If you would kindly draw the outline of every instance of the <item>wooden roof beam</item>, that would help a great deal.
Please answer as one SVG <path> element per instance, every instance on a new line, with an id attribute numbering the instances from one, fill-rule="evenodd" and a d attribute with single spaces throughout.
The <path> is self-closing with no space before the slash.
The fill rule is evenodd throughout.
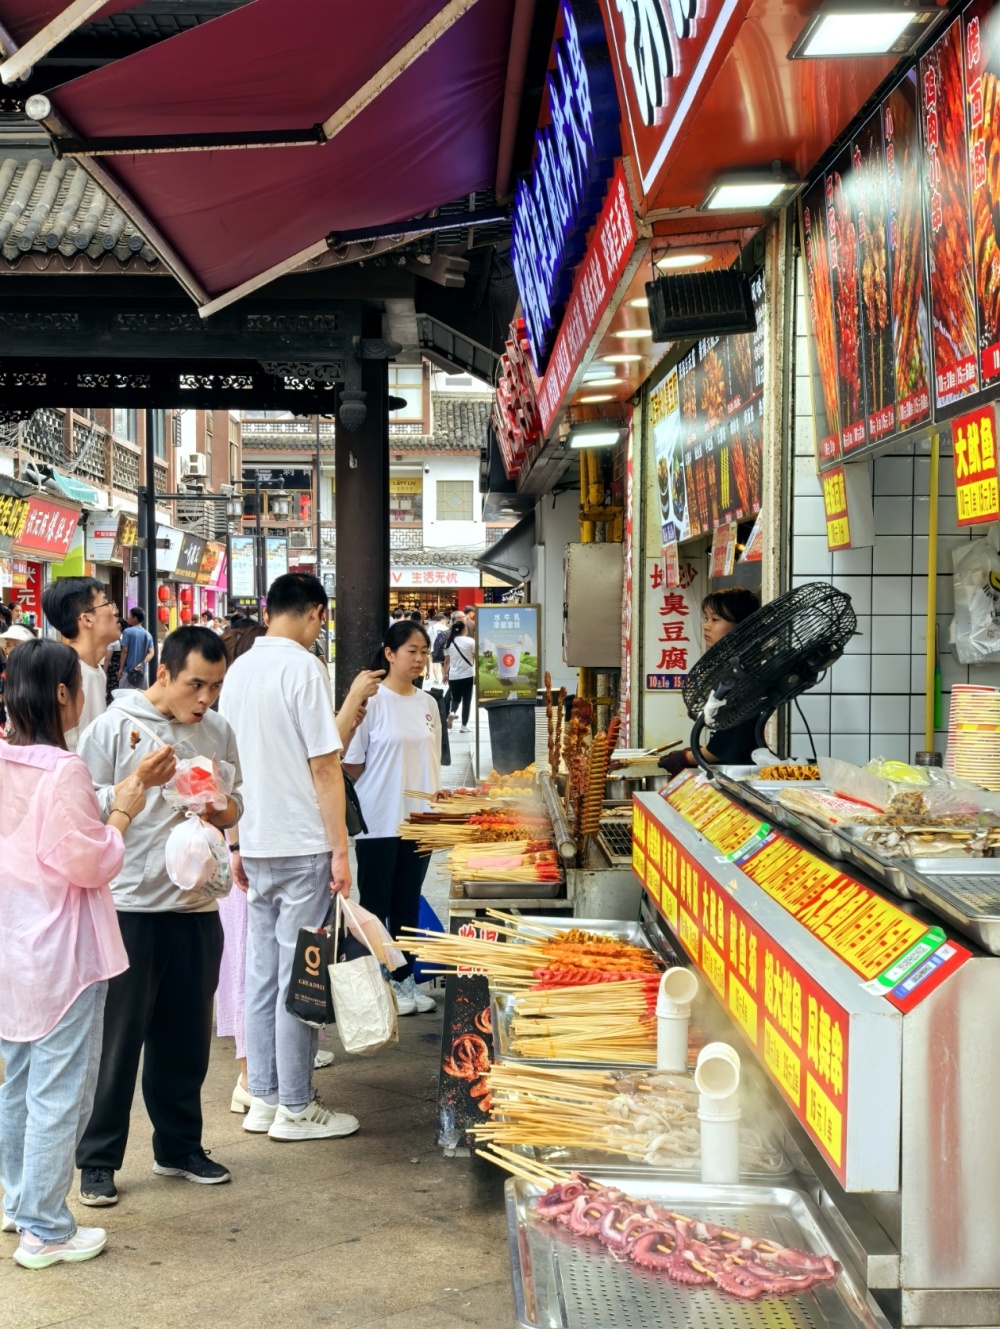
<path id="1" fill-rule="evenodd" d="M 18 48 L 12 43 L 6 59 L 0 65 L 0 79 L 6 86 L 24 77 L 36 63 L 56 46 L 85 23 L 102 7 L 104 0 L 74 0 L 65 9 Z"/>

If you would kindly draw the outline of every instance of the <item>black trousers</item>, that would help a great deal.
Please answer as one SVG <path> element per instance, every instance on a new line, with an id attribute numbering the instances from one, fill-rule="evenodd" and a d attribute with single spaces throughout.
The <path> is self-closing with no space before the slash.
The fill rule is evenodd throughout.
<path id="1" fill-rule="evenodd" d="M 121 1169 L 128 1138 L 130 1117 L 140 1057 L 143 1053 L 142 1093 L 153 1128 L 154 1160 L 171 1167 L 202 1146 L 201 1089 L 208 1070 L 212 1033 L 213 999 L 217 986 L 224 939 L 218 913 L 117 913 L 129 962 L 129 969 L 110 981 L 104 1019 L 104 1038 L 94 1110 L 77 1151 L 76 1166 Z"/>
<path id="2" fill-rule="evenodd" d="M 470 676 L 469 678 L 454 680 L 450 680 L 450 709 L 452 713 L 457 713 L 460 703 L 462 708 L 462 725 L 467 727 L 470 714 L 474 683 L 474 678 Z"/>
<path id="3" fill-rule="evenodd" d="M 394 837 L 357 838 L 358 885 L 361 905 L 386 923 L 387 928 L 394 939 L 403 935 L 402 927 L 418 927 L 421 890 L 429 865 L 429 855 L 419 856 L 414 843 Z M 412 973 L 409 958 L 407 963 L 393 973 L 393 978 L 400 982 Z"/>

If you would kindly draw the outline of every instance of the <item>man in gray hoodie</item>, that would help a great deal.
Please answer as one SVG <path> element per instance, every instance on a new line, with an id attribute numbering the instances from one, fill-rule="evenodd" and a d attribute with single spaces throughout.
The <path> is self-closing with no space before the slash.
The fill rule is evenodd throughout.
<path id="1" fill-rule="evenodd" d="M 233 764 L 237 779 L 225 809 L 204 818 L 221 830 L 236 824 L 242 812 L 241 776 L 235 738 L 229 724 L 210 708 L 221 692 L 227 660 L 220 638 L 209 629 L 192 626 L 179 629 L 166 638 L 154 684 L 146 691 L 118 693 L 110 708 L 82 733 L 77 752 L 89 768 L 104 815 L 110 810 L 116 785 L 142 764 L 148 789 L 146 808 L 127 838 L 124 868 L 111 885 L 130 968 L 110 982 L 104 1020 L 104 1040 L 94 1110 L 77 1151 L 82 1203 L 98 1207 L 117 1203 L 114 1174 L 123 1164 L 140 1055 L 144 1053 L 142 1091 L 153 1128 L 154 1172 L 206 1184 L 230 1181 L 229 1170 L 208 1158 L 202 1146 L 201 1090 L 209 1064 L 213 1005 L 223 944 L 217 901 L 199 889 L 182 891 L 167 876 L 164 851 L 170 832 L 184 820 L 162 797 L 162 786 L 172 777 L 177 760 L 201 756 Z"/>

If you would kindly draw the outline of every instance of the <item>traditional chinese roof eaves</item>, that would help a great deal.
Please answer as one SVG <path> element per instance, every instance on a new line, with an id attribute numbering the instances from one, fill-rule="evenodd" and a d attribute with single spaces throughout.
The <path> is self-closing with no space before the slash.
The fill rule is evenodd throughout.
<path id="1" fill-rule="evenodd" d="M 469 395 L 453 393 L 432 393 L 433 440 L 436 446 L 445 448 L 450 451 L 473 452 L 478 454 L 485 445 L 488 426 L 493 403 L 492 395 Z"/>
<path id="2" fill-rule="evenodd" d="M 471 549 L 467 551 L 430 548 L 418 548 L 420 549 L 391 550 L 390 566 L 403 567 L 416 566 L 446 569 L 463 568 L 472 568 L 472 558 L 477 551 Z"/>
<path id="3" fill-rule="evenodd" d="M 75 162 L 24 149 L 11 151 L 0 157 L 0 256 L 8 267 L 19 267 L 27 257 L 36 269 L 40 257 L 47 257 L 58 272 L 78 267 L 89 272 L 111 260 L 118 268 L 139 263 L 148 271 L 159 267 L 157 255 L 118 207 Z"/>

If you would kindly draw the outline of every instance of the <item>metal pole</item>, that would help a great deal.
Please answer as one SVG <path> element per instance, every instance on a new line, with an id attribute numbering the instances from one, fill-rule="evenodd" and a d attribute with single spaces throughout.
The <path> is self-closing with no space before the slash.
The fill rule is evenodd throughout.
<path id="1" fill-rule="evenodd" d="M 147 629 L 150 633 L 153 643 L 153 654 L 149 676 L 154 679 L 158 667 L 157 574 L 155 464 L 155 453 L 153 424 L 154 410 L 148 407 L 145 412 L 145 476 L 146 534 L 147 540 L 145 552 Z"/>
<path id="2" fill-rule="evenodd" d="M 256 529 L 255 542 L 256 596 L 258 603 L 258 616 L 261 612 L 261 603 L 266 596 L 265 577 L 265 564 L 262 525 L 262 499 L 259 475 L 259 468 L 254 471 L 255 481 L 255 519 Z"/>
<path id="3" fill-rule="evenodd" d="M 322 552 L 321 535 L 322 531 L 321 520 L 321 483 L 322 479 L 321 462 L 321 417 L 318 410 L 316 416 L 315 449 L 315 527 L 316 549 L 316 577 L 323 583 Z M 329 619 L 328 617 L 322 636 L 324 647 L 324 662 L 329 665 Z"/>

